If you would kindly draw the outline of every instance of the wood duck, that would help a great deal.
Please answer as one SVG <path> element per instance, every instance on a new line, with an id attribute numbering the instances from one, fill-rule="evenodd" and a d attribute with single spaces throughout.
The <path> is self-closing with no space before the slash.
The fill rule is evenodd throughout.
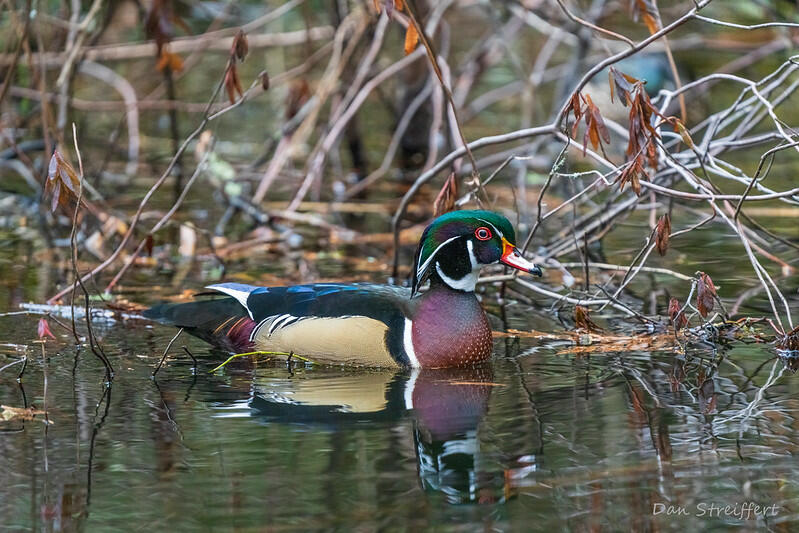
<path id="1" fill-rule="evenodd" d="M 224 349 L 239 352 L 259 351 L 286 354 L 292 353 L 317 363 L 386 367 L 436 368 L 467 365 L 482 362 L 490 357 L 493 343 L 491 327 L 474 293 L 481 266 L 500 262 L 525 272 L 541 275 L 540 268 L 523 257 L 515 245 L 515 230 L 504 216 L 484 210 L 464 210 L 447 213 L 435 219 L 423 232 L 415 258 L 411 288 L 363 283 L 350 284 L 322 283 L 284 287 L 259 287 L 235 283 L 223 283 L 206 287 L 229 297 L 199 300 L 190 303 L 158 305 L 145 312 L 145 317 L 183 328 L 189 333 Z M 419 289 L 429 279 L 429 289 L 419 294 Z"/>

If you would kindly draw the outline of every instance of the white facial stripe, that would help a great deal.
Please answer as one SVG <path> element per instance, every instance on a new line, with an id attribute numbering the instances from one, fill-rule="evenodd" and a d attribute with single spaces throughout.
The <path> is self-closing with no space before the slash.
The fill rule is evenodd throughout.
<path id="1" fill-rule="evenodd" d="M 412 320 L 405 318 L 403 337 L 403 346 L 406 354 L 409 360 L 410 365 L 414 368 L 420 368 L 420 364 L 414 350 L 412 339 Z M 406 397 L 406 405 L 407 403 L 407 395 Z M 407 389 L 406 390 L 406 396 L 407 394 Z M 412 386 L 411 391 L 412 393 Z"/>
<path id="2" fill-rule="evenodd" d="M 494 229 L 494 230 L 500 237 L 504 237 L 504 234 L 495 226 L 491 223 L 483 219 L 477 219 L 479 220 L 490 226 L 490 227 Z"/>
<path id="3" fill-rule="evenodd" d="M 470 259 L 470 263 L 473 271 L 479 268 L 479 265 L 477 261 L 476 257 L 474 253 L 474 243 L 470 238 L 467 242 L 467 247 Z"/>
<path id="4" fill-rule="evenodd" d="M 441 248 L 449 243 L 454 240 L 461 236 L 455 236 L 447 240 L 436 248 L 433 252 L 421 266 L 417 270 L 417 278 L 421 278 L 422 273 L 426 270 L 432 260 L 436 255 Z M 421 257 L 421 250 L 420 255 Z"/>

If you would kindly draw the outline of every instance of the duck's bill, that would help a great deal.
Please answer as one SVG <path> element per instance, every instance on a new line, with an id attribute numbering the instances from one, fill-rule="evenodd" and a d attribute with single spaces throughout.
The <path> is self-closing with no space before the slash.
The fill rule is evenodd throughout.
<path id="1" fill-rule="evenodd" d="M 503 254 L 500 260 L 503 263 L 519 270 L 540 276 L 542 276 L 542 271 L 540 267 L 523 257 L 517 248 L 508 241 L 503 238 Z"/>

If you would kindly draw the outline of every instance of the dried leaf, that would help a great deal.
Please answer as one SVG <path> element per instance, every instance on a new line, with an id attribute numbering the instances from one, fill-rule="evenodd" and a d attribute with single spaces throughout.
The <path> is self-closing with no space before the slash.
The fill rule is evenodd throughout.
<path id="1" fill-rule="evenodd" d="M 642 157 L 639 156 L 625 167 L 617 179 L 617 181 L 620 185 L 620 190 L 623 190 L 625 185 L 629 183 L 634 193 L 639 196 L 641 192 L 640 180 L 639 176 L 642 175 L 646 176 L 646 172 L 644 171 Z"/>
<path id="2" fill-rule="evenodd" d="M 455 206 L 455 202 L 457 197 L 457 182 L 454 173 L 451 173 L 434 201 L 433 207 L 434 209 L 434 218 L 453 210 Z"/>
<path id="3" fill-rule="evenodd" d="M 610 144 L 610 136 L 599 109 L 592 101 L 589 95 L 586 95 L 589 110 L 591 114 L 594 129 L 597 130 L 598 135 L 606 144 Z"/>
<path id="4" fill-rule="evenodd" d="M 632 100 L 632 94 L 635 90 L 635 84 L 641 81 L 619 71 L 613 67 L 609 67 L 609 80 L 611 92 L 611 101 L 613 101 L 613 96 L 615 92 L 619 93 L 621 102 L 625 107 L 631 104 Z"/>
<path id="5" fill-rule="evenodd" d="M 55 150 L 48 165 L 48 174 L 45 184 L 44 196 L 51 195 L 51 210 L 54 212 L 59 204 L 66 206 L 68 205 L 71 197 L 77 200 L 80 189 L 80 180 L 77 173 L 74 168 L 63 156 L 58 150 Z"/>
<path id="6" fill-rule="evenodd" d="M 682 307 L 679 301 L 675 298 L 670 298 L 668 309 L 669 316 L 676 331 L 678 331 L 684 328 L 688 324 L 688 320 L 684 312 L 681 311 Z"/>
<path id="7" fill-rule="evenodd" d="M 236 93 L 238 93 L 239 97 L 243 97 L 243 91 L 239 79 L 236 66 L 235 64 L 231 64 L 225 74 L 224 84 L 230 103 L 233 104 L 236 102 Z"/>
<path id="8" fill-rule="evenodd" d="M 675 117 L 670 117 L 675 132 L 679 133 L 683 142 L 689 147 L 693 149 L 695 146 L 691 137 L 687 129 L 683 123 L 679 119 Z"/>
<path id="9" fill-rule="evenodd" d="M 403 0 L 394 0 L 393 3 L 395 9 L 399 11 L 401 11 L 405 8 Z"/>
<path id="10" fill-rule="evenodd" d="M 575 306 L 574 315 L 575 325 L 577 329 L 593 332 L 602 331 L 590 318 L 590 313 L 587 307 L 578 305 Z"/>
<path id="11" fill-rule="evenodd" d="M 259 79 L 261 83 L 261 85 L 264 91 L 267 91 L 270 87 L 270 78 L 268 72 L 264 71 L 262 71 L 259 76 Z"/>
<path id="12" fill-rule="evenodd" d="M 55 340 L 57 339 L 50 329 L 49 324 L 46 318 L 40 318 L 38 322 L 37 332 L 39 340 L 43 340 L 48 336 Z"/>
<path id="13" fill-rule="evenodd" d="M 699 277 L 697 281 L 697 295 L 696 297 L 697 309 L 704 319 L 713 310 L 717 294 L 715 286 L 711 278 L 703 272 L 699 272 Z"/>
<path id="14" fill-rule="evenodd" d="M 239 29 L 235 36 L 233 40 L 231 52 L 239 61 L 243 61 L 248 53 L 248 42 L 247 37 L 243 30 Z"/>
<path id="15" fill-rule="evenodd" d="M 655 239 L 656 237 L 656 249 L 661 256 L 665 255 L 668 249 L 671 230 L 671 225 L 669 213 L 666 213 L 657 220 Z"/>
<path id="16" fill-rule="evenodd" d="M 405 55 L 407 55 L 414 51 L 416 47 L 419 40 L 419 36 L 415 26 L 413 23 L 409 23 L 406 32 L 404 45 L 404 49 Z"/>

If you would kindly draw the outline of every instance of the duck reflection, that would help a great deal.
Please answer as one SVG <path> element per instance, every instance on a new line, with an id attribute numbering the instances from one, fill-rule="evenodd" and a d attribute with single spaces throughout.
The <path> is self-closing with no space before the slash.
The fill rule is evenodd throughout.
<path id="1" fill-rule="evenodd" d="M 380 421 L 390 423 L 408 419 L 412 420 L 418 477 L 423 490 L 442 493 L 450 503 L 496 501 L 489 495 L 502 490 L 502 477 L 478 472 L 480 446 L 477 429 L 486 411 L 492 390 L 495 386 L 491 366 L 469 368 L 429 369 L 395 373 L 387 372 L 345 373 L 332 369 L 315 369 L 311 373 L 278 379 L 258 379 L 249 405 L 255 414 L 270 422 L 319 425 L 340 428 L 345 425 Z M 493 479 L 497 477 L 497 487 L 492 486 Z"/>

